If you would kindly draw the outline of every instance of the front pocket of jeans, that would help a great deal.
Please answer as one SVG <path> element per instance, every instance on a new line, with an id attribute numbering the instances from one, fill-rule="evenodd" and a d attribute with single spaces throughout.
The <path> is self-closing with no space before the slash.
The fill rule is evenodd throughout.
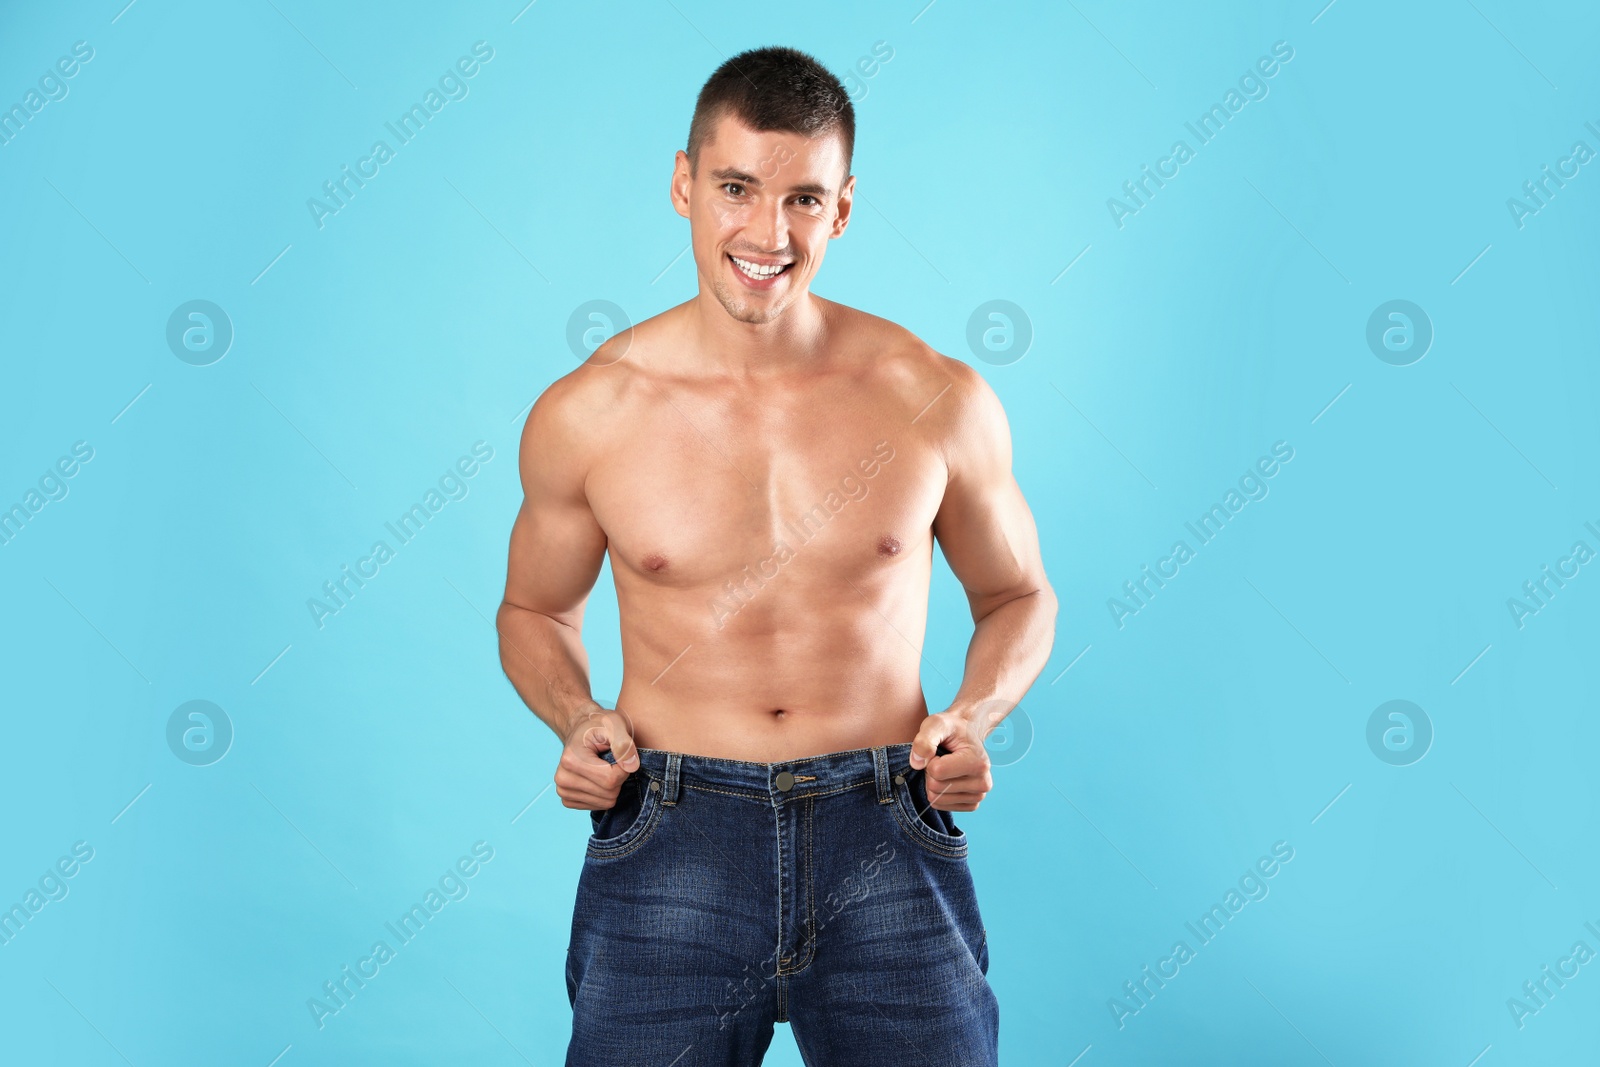
<path id="1" fill-rule="evenodd" d="M 968 847 L 968 840 L 964 832 L 957 827 L 949 813 L 930 807 L 925 789 L 925 772 L 907 769 L 897 776 L 900 780 L 894 786 L 896 815 L 912 838 L 929 850 L 944 856 L 964 856 Z"/>
<path id="2" fill-rule="evenodd" d="M 644 842 L 659 817 L 660 807 L 660 783 L 643 773 L 636 773 L 625 781 L 620 789 L 616 803 L 609 809 L 591 811 L 592 831 L 588 841 L 588 851 L 594 855 L 613 855 L 631 850 Z"/>

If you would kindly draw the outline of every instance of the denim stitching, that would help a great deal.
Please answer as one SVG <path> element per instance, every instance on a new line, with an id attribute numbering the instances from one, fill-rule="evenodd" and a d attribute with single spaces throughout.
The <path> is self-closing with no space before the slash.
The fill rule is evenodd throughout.
<path id="1" fill-rule="evenodd" d="M 913 816 L 916 824 L 934 840 L 952 843 L 946 846 L 964 848 L 968 842 L 966 835 L 948 835 L 927 826 L 916 813 L 916 806 L 915 797 L 912 791 L 909 776 L 904 785 L 905 792 L 904 796 L 908 818 Z"/>
<path id="2" fill-rule="evenodd" d="M 722 789 L 707 785 L 700 784 L 680 778 L 680 789 L 691 789 L 768 803 L 772 799 L 769 793 L 757 793 L 748 791 Z M 793 800 L 826 797 L 874 783 L 872 778 L 841 786 L 827 790 L 793 794 L 787 798 Z"/>
<path id="3" fill-rule="evenodd" d="M 805 954 L 799 966 L 794 973 L 801 973 L 808 967 L 814 956 L 816 949 L 815 924 L 815 907 L 813 834 L 815 818 L 815 799 L 807 796 L 804 808 L 804 816 L 806 820 L 806 869 L 808 914 L 805 923 Z"/>
<path id="4" fill-rule="evenodd" d="M 892 804 L 894 800 L 894 786 L 892 780 L 893 769 L 889 765 L 886 751 L 875 752 L 874 779 L 873 783 L 876 798 L 879 804 Z"/>
<path id="5" fill-rule="evenodd" d="M 782 977 L 784 970 L 784 961 L 782 955 L 782 942 L 784 911 L 784 899 L 783 892 L 784 880 L 782 873 L 784 858 L 783 833 L 782 829 L 784 813 L 778 808 L 773 808 L 776 847 L 776 870 L 777 902 L 775 932 L 774 969 L 774 978 Z"/>
<path id="6" fill-rule="evenodd" d="M 830 790 L 810 792 L 795 794 L 788 799 L 793 800 L 822 798 L 873 784 L 873 779 L 863 781 L 844 786 L 840 786 Z"/>
<path id="7" fill-rule="evenodd" d="M 626 837 L 628 833 L 638 827 L 638 836 L 617 846 L 598 845 L 592 842 L 588 843 L 587 848 L 588 853 L 595 858 L 613 859 L 625 856 L 636 850 L 653 836 L 664 806 L 659 801 L 661 792 L 646 788 L 647 797 L 641 803 L 650 806 L 649 811 L 642 816 L 644 825 L 640 826 L 640 821 L 636 820 L 619 838 Z M 657 798 L 653 802 L 651 796 Z"/>
<path id="8" fill-rule="evenodd" d="M 798 759 L 766 762 L 737 760 L 690 754 L 681 754 L 688 758 L 751 767 L 770 767 L 776 765 L 785 765 L 806 763 L 841 756 L 853 755 L 859 753 L 870 753 L 873 747 L 890 748 L 909 743 L 903 742 L 885 746 L 872 746 L 832 753 L 826 753 Z M 665 750 L 642 747 L 636 751 L 669 754 L 672 750 Z"/>
<path id="9" fill-rule="evenodd" d="M 698 785 L 685 779 L 680 779 L 680 787 L 759 801 L 768 801 L 768 794 L 743 791 L 734 791 L 715 788 L 710 786 Z"/>
<path id="10" fill-rule="evenodd" d="M 681 794 L 681 765 L 676 769 L 678 773 L 674 773 L 673 756 L 669 754 L 662 787 L 663 803 L 667 806 L 676 806 Z"/>
<path id="11" fill-rule="evenodd" d="M 916 846 L 941 857 L 954 859 L 966 857 L 967 851 L 965 847 L 952 848 L 926 835 L 932 832 L 920 824 L 920 819 L 913 819 L 901 810 L 897 803 L 893 808 L 896 820 L 906 832 Z"/>
<path id="12" fill-rule="evenodd" d="M 946 858 L 962 858 L 967 854 L 969 841 L 965 835 L 957 839 L 938 833 L 924 823 L 916 814 L 909 780 L 896 788 L 896 802 L 891 806 L 898 820 L 922 848 Z"/>

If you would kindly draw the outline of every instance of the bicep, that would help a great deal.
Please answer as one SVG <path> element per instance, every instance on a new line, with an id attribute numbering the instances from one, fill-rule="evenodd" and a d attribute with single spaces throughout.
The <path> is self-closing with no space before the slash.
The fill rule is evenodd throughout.
<path id="1" fill-rule="evenodd" d="M 989 484 L 961 484 L 952 480 L 934 524 L 934 534 L 949 565 L 966 592 L 975 621 L 999 606 L 1017 597 L 1037 592 L 1045 583 L 1035 522 L 1017 483 L 1009 471 Z"/>
<path id="2" fill-rule="evenodd" d="M 511 532 L 504 602 L 576 625 L 603 562 L 608 540 L 593 514 L 584 491 L 584 473 L 576 442 L 564 434 L 556 418 L 536 404 L 524 433 L 520 459 L 524 498 Z"/>
<path id="3" fill-rule="evenodd" d="M 975 621 L 1012 599 L 1040 591 L 1046 585 L 1035 521 L 1011 469 L 1011 441 L 1006 419 L 997 397 L 974 371 L 973 379 L 951 430 L 946 454 L 950 477 L 932 529 L 948 564 L 965 589 Z"/>

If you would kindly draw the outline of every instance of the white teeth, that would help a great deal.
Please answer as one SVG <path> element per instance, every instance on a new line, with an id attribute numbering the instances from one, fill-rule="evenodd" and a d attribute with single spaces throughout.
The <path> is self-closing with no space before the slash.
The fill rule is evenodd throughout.
<path id="1" fill-rule="evenodd" d="M 758 264 L 729 256 L 741 270 L 749 276 L 758 280 L 772 277 L 785 270 L 788 264 L 776 265 L 771 266 Z"/>

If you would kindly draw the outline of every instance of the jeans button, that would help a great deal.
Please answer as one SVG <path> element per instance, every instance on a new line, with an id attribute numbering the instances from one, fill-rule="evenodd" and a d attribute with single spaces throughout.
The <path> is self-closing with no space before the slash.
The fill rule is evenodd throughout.
<path id="1" fill-rule="evenodd" d="M 897 775 L 893 778 L 895 785 L 905 785 L 905 779 L 903 775 Z"/>
<path id="2" fill-rule="evenodd" d="M 795 779 L 791 772 L 785 771 L 779 773 L 775 779 L 775 785 L 780 791 L 789 792 L 793 787 Z"/>

